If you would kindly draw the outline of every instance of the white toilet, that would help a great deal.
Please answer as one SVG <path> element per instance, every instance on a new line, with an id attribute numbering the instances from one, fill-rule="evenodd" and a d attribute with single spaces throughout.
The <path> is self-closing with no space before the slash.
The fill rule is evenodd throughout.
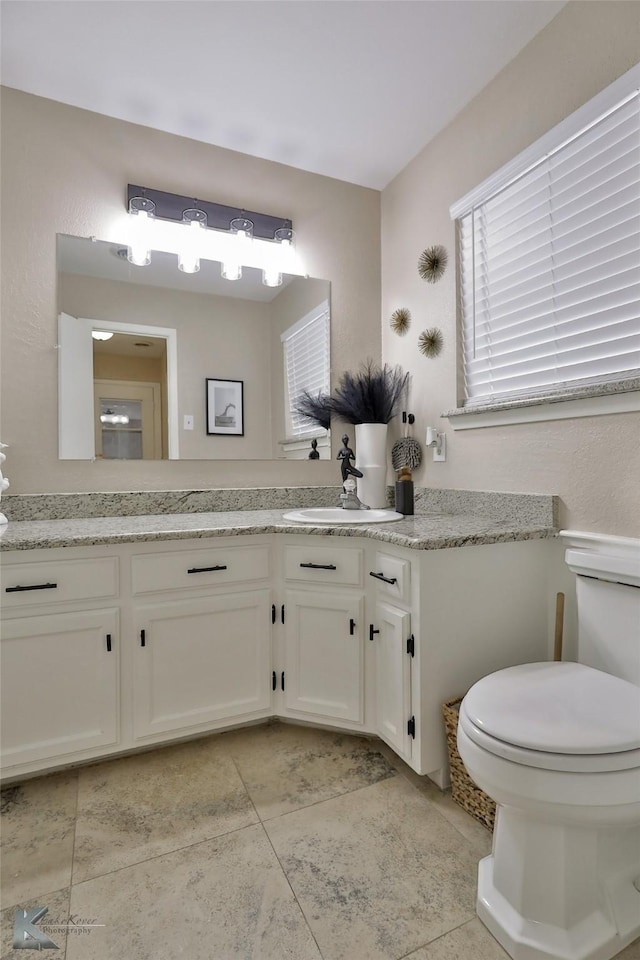
<path id="1" fill-rule="evenodd" d="M 457 748 L 471 777 L 498 804 L 492 854 L 479 863 L 477 912 L 483 922 L 514 960 L 609 960 L 640 935 L 640 540 L 565 532 L 568 548 L 564 558 L 576 577 L 578 616 L 578 663 L 537 663 L 508 668 L 487 676 L 473 686 L 460 705 Z"/>

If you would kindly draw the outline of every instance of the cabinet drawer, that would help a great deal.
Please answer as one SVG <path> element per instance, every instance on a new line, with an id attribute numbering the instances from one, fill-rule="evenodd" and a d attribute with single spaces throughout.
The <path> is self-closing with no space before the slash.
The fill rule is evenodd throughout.
<path id="1" fill-rule="evenodd" d="M 118 559 L 114 557 L 97 558 L 28 563 L 2 563 L 2 602 L 5 610 L 62 602 L 108 598 L 115 598 L 118 594 Z"/>
<path id="2" fill-rule="evenodd" d="M 284 573 L 287 580 L 306 582 L 329 583 L 339 586 L 360 586 L 362 582 L 362 550 L 358 548 L 346 548 L 340 544 L 327 546 L 286 546 L 284 552 Z"/>
<path id="3" fill-rule="evenodd" d="M 132 561 L 132 590 L 135 595 L 202 587 L 213 587 L 232 583 L 266 579 L 270 576 L 269 547 L 264 545 L 242 547 L 218 547 L 211 549 L 133 556 Z"/>
<path id="4" fill-rule="evenodd" d="M 411 570 L 410 561 L 398 558 L 382 552 L 376 552 L 374 569 L 369 572 L 376 582 L 377 594 L 409 604 L 411 597 L 411 586 L 410 582 Z"/>

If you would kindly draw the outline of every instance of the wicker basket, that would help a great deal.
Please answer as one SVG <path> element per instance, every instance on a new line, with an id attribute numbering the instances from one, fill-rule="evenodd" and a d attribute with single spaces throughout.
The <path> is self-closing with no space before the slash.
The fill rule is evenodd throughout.
<path id="1" fill-rule="evenodd" d="M 457 731 L 459 708 L 463 698 L 456 699 L 445 702 L 442 707 L 446 730 L 446 735 L 450 768 L 452 797 L 462 808 L 489 829 L 493 831 L 496 806 L 493 800 L 477 787 L 468 775 L 457 749 Z"/>

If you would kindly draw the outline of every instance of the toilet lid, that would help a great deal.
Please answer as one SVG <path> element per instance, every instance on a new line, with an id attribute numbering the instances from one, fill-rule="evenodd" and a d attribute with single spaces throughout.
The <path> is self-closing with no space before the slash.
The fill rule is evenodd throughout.
<path id="1" fill-rule="evenodd" d="M 527 749 L 558 754 L 605 754 L 640 749 L 640 688 L 628 682 L 581 664 L 556 662 L 527 664 L 501 670 L 478 681 L 464 697 L 464 712 L 473 725 L 492 738 Z"/>

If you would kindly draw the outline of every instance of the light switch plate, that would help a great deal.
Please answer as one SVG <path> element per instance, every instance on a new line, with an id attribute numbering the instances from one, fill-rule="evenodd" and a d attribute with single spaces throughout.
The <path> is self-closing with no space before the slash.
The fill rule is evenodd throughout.
<path id="1" fill-rule="evenodd" d="M 194 420 L 193 415 L 184 415 L 183 422 L 183 426 L 184 430 L 194 430 Z"/>

